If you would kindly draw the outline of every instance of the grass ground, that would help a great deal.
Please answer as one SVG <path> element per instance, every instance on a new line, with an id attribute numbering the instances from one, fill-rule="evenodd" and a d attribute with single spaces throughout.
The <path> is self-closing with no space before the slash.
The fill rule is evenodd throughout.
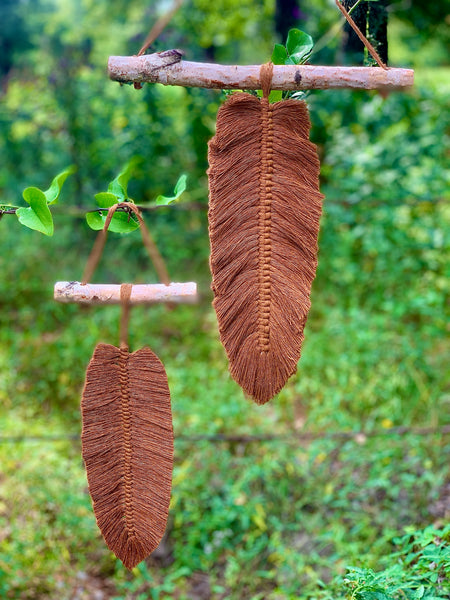
<path id="1" fill-rule="evenodd" d="M 347 598 L 368 578 L 369 569 L 380 573 L 397 565 L 396 586 L 405 579 L 409 598 L 448 597 L 449 533 L 441 534 L 446 554 L 442 567 L 428 566 L 413 580 L 414 563 L 396 554 L 403 546 L 393 541 L 410 531 L 411 536 L 431 526 L 442 531 L 450 512 L 448 488 L 449 435 L 389 432 L 395 426 L 438 428 L 448 424 L 448 398 L 442 391 L 443 350 L 439 333 L 419 342 L 419 327 L 370 310 L 327 308 L 325 298 L 315 297 L 299 372 L 275 401 L 258 408 L 245 399 L 229 376 L 205 285 L 203 303 L 197 307 L 182 307 L 170 314 L 160 308 L 135 310 L 132 347 L 149 342 L 166 364 L 172 392 L 176 446 L 172 504 L 167 537 L 155 556 L 129 574 L 107 550 L 95 526 L 77 439 L 63 439 L 79 432 L 78 401 L 85 366 L 97 340 L 116 341 L 117 308 L 90 310 L 53 306 L 48 297 L 52 281 L 43 268 L 36 293 L 42 313 L 37 315 L 26 297 L 16 308 L 8 329 L 2 328 L 2 400 L 9 410 L 2 415 L 2 435 L 29 438 L 1 444 L 0 589 L 4 598 L 309 598 Z M 266 441 L 221 441 L 217 435 L 278 436 Z M 361 576 L 346 574 L 346 566 L 363 569 Z M 394 598 L 402 595 L 370 595 L 353 598 Z M 356 432 L 348 437 L 333 437 L 333 432 Z M 214 439 L 198 441 L 190 437 L 207 435 Z M 388 593 L 388 575 L 379 584 Z M 12 286 L 27 287 L 20 276 Z M 301 437 L 303 432 L 316 432 L 316 438 Z M 62 439 L 40 439 L 53 435 Z"/>

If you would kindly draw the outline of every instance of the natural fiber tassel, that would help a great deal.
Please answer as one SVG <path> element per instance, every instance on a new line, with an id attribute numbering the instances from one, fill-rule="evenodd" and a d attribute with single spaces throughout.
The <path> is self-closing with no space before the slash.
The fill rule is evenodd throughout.
<path id="1" fill-rule="evenodd" d="M 319 162 L 315 145 L 308 140 L 310 124 L 306 103 L 290 99 L 269 105 L 267 88 L 263 100 L 242 92 L 235 94 L 219 109 L 216 134 L 209 144 L 209 180 L 210 188 L 209 227 L 211 247 L 210 264 L 213 278 L 212 286 L 221 339 L 229 358 L 231 375 L 258 404 L 265 403 L 278 393 L 295 370 L 300 354 L 304 328 L 310 305 L 310 292 L 317 265 L 317 243 L 322 196 L 319 191 Z"/>
<path id="2" fill-rule="evenodd" d="M 130 354 L 127 347 L 118 348 L 107 344 L 98 344 L 87 370 L 86 381 L 82 399 L 82 452 L 86 467 L 90 493 L 97 523 L 108 546 L 124 564 L 127 568 L 132 569 L 157 547 L 164 533 L 169 508 L 173 462 L 173 435 L 169 388 L 164 367 L 156 355 L 147 347 Z"/>

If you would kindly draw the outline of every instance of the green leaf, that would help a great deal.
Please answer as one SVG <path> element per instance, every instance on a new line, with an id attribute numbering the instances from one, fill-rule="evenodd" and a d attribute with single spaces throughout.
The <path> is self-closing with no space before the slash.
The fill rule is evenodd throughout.
<path id="1" fill-rule="evenodd" d="M 283 100 L 282 99 L 282 93 L 284 93 L 280 90 L 272 90 L 269 95 L 269 102 L 271 103 L 279 101 Z"/>
<path id="2" fill-rule="evenodd" d="M 287 57 L 287 52 L 285 47 L 281 44 L 275 44 L 272 54 L 271 58 L 271 62 L 276 65 L 284 65 L 286 61 Z"/>
<path id="3" fill-rule="evenodd" d="M 179 178 L 174 189 L 175 197 L 178 198 L 186 189 L 187 176 L 186 174 L 182 174 Z"/>
<path id="4" fill-rule="evenodd" d="M 105 218 L 106 213 L 99 211 L 89 212 L 86 215 L 86 220 L 90 228 L 94 230 L 99 230 L 103 229 Z"/>
<path id="5" fill-rule="evenodd" d="M 186 189 L 187 174 L 182 174 L 178 180 L 174 189 L 174 197 L 166 197 L 160 194 L 156 199 L 155 203 L 159 206 L 164 206 L 169 204 L 177 200 Z"/>
<path id="6" fill-rule="evenodd" d="M 109 208 L 118 202 L 117 196 L 113 193 L 109 192 L 101 192 L 97 194 L 94 196 L 99 207 L 104 208 Z"/>
<path id="7" fill-rule="evenodd" d="M 30 206 L 26 208 L 24 207 L 17 209 L 16 214 L 18 218 L 19 222 L 31 229 L 36 230 L 49 236 L 53 235 L 54 229 L 52 216 L 47 204 L 47 199 L 44 192 L 35 187 L 27 187 L 23 193 L 23 197 Z"/>
<path id="8" fill-rule="evenodd" d="M 53 180 L 50 186 L 44 193 L 46 200 L 48 204 L 55 204 L 58 200 L 62 187 L 67 177 L 75 172 L 76 168 L 73 164 L 67 168 L 56 176 Z"/>
<path id="9" fill-rule="evenodd" d="M 415 592 L 413 597 L 414 599 L 415 600 L 420 600 L 423 598 L 425 591 L 425 589 L 423 585 L 420 585 Z"/>
<path id="10" fill-rule="evenodd" d="M 134 169 L 136 163 L 136 159 L 131 159 L 124 168 L 114 180 L 109 184 L 107 192 L 114 194 L 120 201 L 124 201 L 128 199 L 127 190 L 128 183 Z"/>
<path id="11" fill-rule="evenodd" d="M 300 64 L 305 61 L 311 52 L 314 45 L 314 43 L 310 35 L 298 29 L 293 28 L 289 31 L 286 44 L 288 58 L 285 64 Z"/>
<path id="12" fill-rule="evenodd" d="M 286 65 L 295 65 L 300 63 L 296 62 L 294 58 L 290 57 L 288 57 L 286 61 Z"/>
<path id="13" fill-rule="evenodd" d="M 129 233 L 139 228 L 139 223 L 134 215 L 129 215 L 128 213 L 120 212 L 116 212 L 113 217 L 107 231 L 118 233 Z M 90 228 L 94 230 L 99 230 L 103 229 L 106 219 L 107 211 L 97 211 L 93 212 L 86 213 L 86 219 Z"/>

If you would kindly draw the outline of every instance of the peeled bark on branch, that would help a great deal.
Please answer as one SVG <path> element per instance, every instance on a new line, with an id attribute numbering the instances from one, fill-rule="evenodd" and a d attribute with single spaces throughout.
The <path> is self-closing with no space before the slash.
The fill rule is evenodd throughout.
<path id="1" fill-rule="evenodd" d="M 254 90 L 261 89 L 260 73 L 261 65 L 226 65 L 181 61 L 174 64 L 168 63 L 168 59 L 157 53 L 138 57 L 110 56 L 108 64 L 109 76 L 113 80 L 123 83 L 161 83 L 165 85 L 172 85 L 218 89 L 237 89 Z M 392 89 L 410 87 L 414 81 L 414 71 L 410 69 L 389 68 L 385 70 L 378 67 L 354 67 L 295 65 L 274 65 L 271 89 L 278 90 L 294 90 L 342 88 L 367 89 Z"/>
<path id="2" fill-rule="evenodd" d="M 120 304 L 120 285 L 108 284 L 87 284 L 83 285 L 79 282 L 57 282 L 54 287 L 54 300 L 64 303 L 74 303 L 94 305 L 105 304 Z M 193 281 L 188 283 L 154 284 L 141 284 L 133 285 L 131 293 L 130 304 L 154 304 L 159 303 L 186 304 L 194 304 L 197 300 L 197 286 Z"/>

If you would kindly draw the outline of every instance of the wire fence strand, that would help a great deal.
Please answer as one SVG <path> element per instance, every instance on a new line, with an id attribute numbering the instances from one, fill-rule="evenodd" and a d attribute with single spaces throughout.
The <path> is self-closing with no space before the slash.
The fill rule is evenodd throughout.
<path id="1" fill-rule="evenodd" d="M 401 426 L 378 430 L 336 431 L 332 432 L 314 431 L 289 432 L 285 434 L 270 435 L 262 434 L 249 435 L 245 434 L 203 434 L 179 435 L 175 437 L 175 442 L 186 443 L 208 442 L 213 443 L 239 443 L 243 444 L 269 442 L 314 441 L 319 439 L 350 440 L 362 443 L 368 438 L 381 437 L 399 437 L 409 434 L 419 436 L 450 435 L 450 424 L 439 427 L 425 427 L 419 428 L 415 427 Z M 0 444 L 36 442 L 80 441 L 80 434 L 57 434 L 55 435 L 26 435 L 0 436 Z"/>

